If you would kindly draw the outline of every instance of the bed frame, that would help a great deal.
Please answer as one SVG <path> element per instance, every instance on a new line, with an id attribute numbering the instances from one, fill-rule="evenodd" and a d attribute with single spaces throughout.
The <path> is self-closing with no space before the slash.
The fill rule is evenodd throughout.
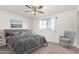
<path id="1" fill-rule="evenodd" d="M 15 52 L 15 49 L 11 47 L 9 43 L 8 42 L 7 36 L 10 36 L 10 34 L 8 33 L 13 32 L 22 32 L 26 31 L 31 32 L 31 30 L 23 29 L 6 29 L 5 32 L 6 41 L 7 45 L 6 46 L 13 49 Z M 27 50 L 25 51 L 28 53 L 39 48 L 43 46 L 47 46 L 49 44 L 45 43 L 43 44 L 41 44 L 37 47 Z"/>

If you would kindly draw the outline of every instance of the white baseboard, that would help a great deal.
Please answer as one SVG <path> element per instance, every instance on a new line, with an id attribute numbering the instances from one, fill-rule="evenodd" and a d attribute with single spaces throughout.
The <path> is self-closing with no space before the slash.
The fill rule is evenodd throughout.
<path id="1" fill-rule="evenodd" d="M 52 41 L 48 41 L 47 39 L 47 42 L 58 43 L 60 42 Z"/>
<path id="2" fill-rule="evenodd" d="M 76 48 L 79 48 L 79 46 L 76 46 Z"/>

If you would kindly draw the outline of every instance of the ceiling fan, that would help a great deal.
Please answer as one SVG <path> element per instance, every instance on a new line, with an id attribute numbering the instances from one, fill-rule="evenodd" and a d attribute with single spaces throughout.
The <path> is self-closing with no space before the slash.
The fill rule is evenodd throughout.
<path id="1" fill-rule="evenodd" d="M 24 5 L 27 7 L 31 9 L 32 10 L 24 11 L 25 12 L 32 12 L 33 15 L 37 15 L 39 13 L 44 14 L 44 12 L 39 10 L 43 8 L 43 6 L 39 5 L 41 6 L 36 6 L 28 5 Z"/>

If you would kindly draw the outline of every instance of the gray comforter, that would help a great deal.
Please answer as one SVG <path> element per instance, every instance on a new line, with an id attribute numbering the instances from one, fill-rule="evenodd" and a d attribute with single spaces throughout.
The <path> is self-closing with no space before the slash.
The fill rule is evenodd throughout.
<path id="1" fill-rule="evenodd" d="M 41 44 L 47 43 L 45 39 L 45 37 L 39 35 L 35 35 L 31 34 L 33 35 L 21 35 L 15 36 L 11 36 L 8 38 L 8 42 L 15 50 L 17 54 L 21 54 L 26 53 L 24 52 L 29 50 L 29 49 L 37 47 Z"/>

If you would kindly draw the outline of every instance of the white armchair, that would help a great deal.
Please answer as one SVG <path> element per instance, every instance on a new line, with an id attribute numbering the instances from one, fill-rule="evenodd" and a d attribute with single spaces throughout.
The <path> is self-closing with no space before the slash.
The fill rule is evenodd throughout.
<path id="1" fill-rule="evenodd" d="M 75 32 L 67 31 L 65 31 L 64 34 L 64 36 L 60 36 L 59 40 L 60 44 L 60 45 L 64 45 L 69 47 L 73 45 L 74 44 L 75 36 Z"/>

